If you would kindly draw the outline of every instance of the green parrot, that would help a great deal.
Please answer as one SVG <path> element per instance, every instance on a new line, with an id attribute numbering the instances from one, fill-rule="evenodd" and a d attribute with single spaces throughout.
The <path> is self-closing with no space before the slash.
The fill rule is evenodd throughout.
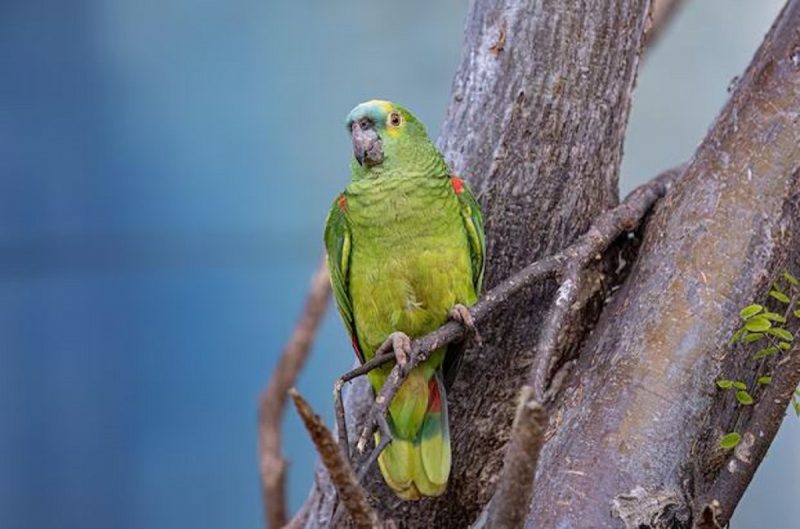
<path id="1" fill-rule="evenodd" d="M 339 313 L 351 338 L 356 355 L 362 363 L 372 358 L 387 338 L 392 340 L 397 361 L 404 364 L 410 351 L 410 339 L 434 331 L 451 318 L 463 322 L 474 334 L 474 326 L 466 307 L 477 302 L 484 274 L 485 241 L 480 207 L 465 183 L 450 172 L 441 154 L 431 142 L 423 125 L 405 107 L 386 101 L 374 100 L 357 105 L 347 117 L 346 126 L 352 138 L 354 158 L 351 164 L 351 182 L 333 203 L 327 219 L 324 237 L 332 286 Z M 410 373 L 389 407 L 388 421 L 393 439 L 378 458 L 380 470 L 388 486 L 402 499 L 410 500 L 443 494 L 447 484 L 451 462 L 445 379 L 449 382 L 464 346 L 463 342 L 439 349 Z M 367 374 L 374 391 L 378 392 L 392 369 L 390 364 Z"/>

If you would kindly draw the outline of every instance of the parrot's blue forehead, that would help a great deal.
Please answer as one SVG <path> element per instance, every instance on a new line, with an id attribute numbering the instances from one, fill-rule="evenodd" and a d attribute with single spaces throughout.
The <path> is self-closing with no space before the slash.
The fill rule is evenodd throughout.
<path id="1" fill-rule="evenodd" d="M 393 110 L 393 103 L 382 100 L 372 100 L 360 104 L 351 110 L 346 119 L 346 125 L 348 129 L 353 122 L 364 118 L 368 118 L 374 123 L 379 125 L 384 123 L 388 114 Z"/>

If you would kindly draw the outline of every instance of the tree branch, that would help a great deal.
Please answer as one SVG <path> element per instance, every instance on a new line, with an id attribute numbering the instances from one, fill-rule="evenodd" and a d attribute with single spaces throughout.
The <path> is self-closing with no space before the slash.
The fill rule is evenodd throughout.
<path id="1" fill-rule="evenodd" d="M 325 466 L 342 502 L 349 513 L 355 526 L 360 529 L 370 529 L 382 526 L 380 525 L 377 515 L 368 502 L 366 494 L 347 459 L 334 439 L 333 435 L 325 426 L 321 419 L 295 389 L 291 388 L 289 392 L 300 415 L 320 455 L 322 461 Z"/>
<path id="2" fill-rule="evenodd" d="M 301 316 L 291 337 L 282 351 L 278 365 L 273 372 L 266 389 L 259 398 L 259 454 L 263 501 L 265 509 L 266 526 L 271 529 L 277 529 L 285 525 L 287 518 L 285 487 L 285 475 L 286 463 L 282 456 L 281 445 L 282 420 L 287 398 L 287 392 L 294 384 L 307 358 L 318 326 L 323 317 L 331 290 L 326 263 L 322 262 L 313 277 L 311 287 Z"/>
<path id="3" fill-rule="evenodd" d="M 475 527 L 502 528 L 513 528 L 522 527 L 530 506 L 531 495 L 538 458 L 543 444 L 548 422 L 548 417 L 545 409 L 533 395 L 534 391 L 530 385 L 524 385 L 520 392 L 520 398 L 513 426 L 513 436 L 506 449 L 502 473 L 494 496 L 488 507 L 487 524 Z"/>
<path id="4" fill-rule="evenodd" d="M 697 504 L 702 511 L 709 505 L 718 504 L 716 519 L 720 526 L 725 526 L 730 519 L 736 506 L 750 483 L 757 468 L 765 455 L 783 420 L 788 406 L 796 389 L 800 383 L 800 346 L 796 340 L 794 347 L 775 365 L 773 379 L 753 407 L 751 420 L 742 436 L 742 440 L 726 463 L 713 485 Z"/>

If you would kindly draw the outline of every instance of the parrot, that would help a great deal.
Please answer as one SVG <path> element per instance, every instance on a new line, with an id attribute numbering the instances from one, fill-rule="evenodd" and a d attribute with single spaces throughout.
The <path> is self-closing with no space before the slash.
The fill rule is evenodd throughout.
<path id="1" fill-rule="evenodd" d="M 431 141 L 423 124 L 402 106 L 385 100 L 371 100 L 355 106 L 345 120 L 352 142 L 351 181 L 332 204 L 326 222 L 324 237 L 331 283 L 336 305 L 359 362 L 367 362 L 385 341 L 391 340 L 397 363 L 404 365 L 411 353 L 411 339 L 432 332 L 452 318 L 462 323 L 473 340 L 480 340 L 467 307 L 477 302 L 484 276 L 485 237 L 480 206 L 465 182 L 450 172 L 444 158 Z M 446 393 L 467 342 L 471 339 L 438 349 L 410 372 L 389 406 L 387 419 L 392 439 L 378 457 L 378 466 L 386 484 L 399 498 L 410 501 L 444 493 L 451 469 L 451 452 Z M 379 393 L 393 366 L 392 362 L 367 373 L 373 392 Z M 375 434 L 376 447 L 380 440 L 380 433 Z"/>

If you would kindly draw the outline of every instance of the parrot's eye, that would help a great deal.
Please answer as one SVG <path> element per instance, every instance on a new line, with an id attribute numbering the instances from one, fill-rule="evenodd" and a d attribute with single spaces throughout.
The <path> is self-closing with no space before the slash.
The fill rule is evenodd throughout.
<path id="1" fill-rule="evenodd" d="M 400 125 L 401 123 L 401 118 L 399 114 L 395 112 L 392 112 L 389 117 L 389 121 L 390 125 L 396 127 Z"/>
<path id="2" fill-rule="evenodd" d="M 371 123 L 369 119 L 365 118 L 362 118 L 358 123 L 360 128 L 363 130 L 369 129 L 371 127 Z"/>

